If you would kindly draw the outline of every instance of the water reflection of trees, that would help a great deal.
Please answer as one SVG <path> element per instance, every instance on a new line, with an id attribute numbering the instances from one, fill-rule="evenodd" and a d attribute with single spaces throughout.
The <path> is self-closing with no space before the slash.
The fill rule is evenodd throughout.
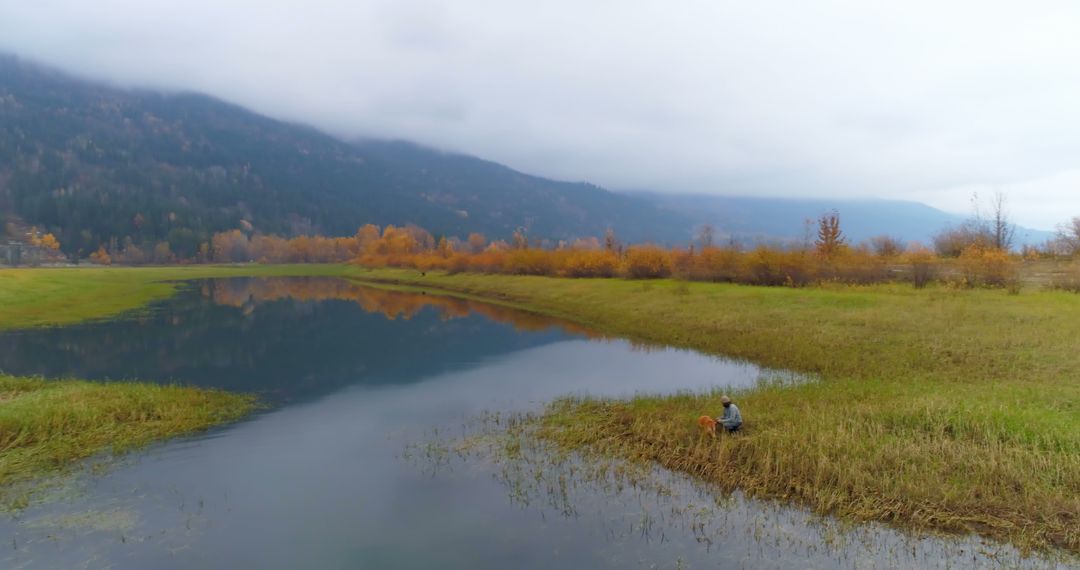
<path id="1" fill-rule="evenodd" d="M 344 386 L 405 384 L 469 367 L 486 359 L 565 340 L 555 321 L 500 307 L 430 295 L 373 289 L 336 279 L 246 279 L 198 282 L 183 288 L 175 297 L 130 317 L 69 326 L 32 329 L 0 334 L 0 365 L 8 374 L 56 377 L 153 380 L 256 393 L 272 404 L 324 395 Z M 540 332 L 513 334 L 511 326 Z M 562 329 L 585 333 L 570 326 Z M 474 318 L 456 318 L 473 313 Z"/>
<path id="2" fill-rule="evenodd" d="M 466 299 L 408 291 L 392 290 L 360 285 L 346 279 L 319 277 L 282 277 L 251 279 L 221 279 L 203 283 L 201 290 L 204 297 L 209 297 L 216 304 L 240 308 L 246 313 L 253 311 L 258 304 L 286 299 L 305 301 L 318 301 L 333 300 L 354 302 L 366 312 L 382 315 L 389 320 L 410 320 L 426 308 L 437 310 L 444 321 L 476 314 L 496 322 L 513 325 L 518 331 L 535 332 L 557 327 L 567 333 L 601 339 L 598 333 L 572 323 L 524 311 Z"/>

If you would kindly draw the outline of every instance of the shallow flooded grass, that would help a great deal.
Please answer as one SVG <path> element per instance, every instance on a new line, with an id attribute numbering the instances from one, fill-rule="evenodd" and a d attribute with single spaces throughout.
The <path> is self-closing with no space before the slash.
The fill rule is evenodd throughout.
<path id="1" fill-rule="evenodd" d="M 637 458 L 594 442 L 609 437 L 596 434 L 591 444 L 567 443 L 565 427 L 559 425 L 561 410 L 572 403 L 582 405 L 581 400 L 563 400 L 542 413 L 487 413 L 471 419 L 455 433 L 431 431 L 405 447 L 403 458 L 433 477 L 452 476 L 455 470 L 487 469 L 505 490 L 508 502 L 536 512 L 540 517 L 589 518 L 589 524 L 602 524 L 605 544 L 596 548 L 610 550 L 613 564 L 619 562 L 620 546 L 630 541 L 681 545 L 674 550 L 685 553 L 660 567 L 698 567 L 702 561 L 736 561 L 744 567 L 805 565 L 811 567 L 826 560 L 831 567 L 1006 567 L 1047 568 L 1068 567 L 1079 559 L 1062 551 L 1034 554 L 970 536 L 953 537 L 933 532 L 895 532 L 875 524 L 859 524 L 785 505 L 785 501 L 765 500 L 750 493 L 730 489 L 704 478 L 685 476 L 644 455 Z M 694 545 L 704 550 L 705 555 L 688 549 Z"/>
<path id="2" fill-rule="evenodd" d="M 738 489 L 751 496 L 792 501 L 820 512 L 859 521 L 882 521 L 916 529 L 980 534 L 1012 541 L 1023 548 L 1053 545 L 1075 550 L 1076 456 L 1067 453 L 1017 447 L 995 442 L 992 432 L 945 435 L 936 431 L 932 418 L 920 424 L 881 426 L 875 416 L 883 414 L 869 396 L 863 400 L 863 409 L 845 422 L 844 430 L 833 431 L 811 411 L 816 402 L 811 400 L 806 410 L 793 409 L 770 425 L 751 424 L 741 433 L 714 439 L 700 435 L 692 411 L 720 409 L 718 394 L 664 398 L 640 398 L 625 402 L 568 399 L 556 402 L 540 420 L 540 436 L 565 449 L 656 463 L 692 475 L 728 491 Z M 783 404 L 766 391 L 737 395 L 740 405 L 753 409 L 783 410 Z M 932 448 L 934 455 L 913 464 L 909 455 Z M 925 414 L 947 413 L 934 403 L 923 403 Z"/>
<path id="3" fill-rule="evenodd" d="M 132 382 L 99 383 L 76 380 L 51 380 L 0 375 L 0 509 L 15 509 L 24 507 L 47 488 L 56 486 L 57 480 L 51 477 L 77 466 L 80 461 L 106 452 L 121 453 L 159 440 L 200 431 L 222 423 L 235 420 L 251 412 L 256 404 L 252 396 L 186 387 Z"/>
<path id="4" fill-rule="evenodd" d="M 415 283 L 492 298 L 596 327 L 603 332 L 746 359 L 765 366 L 816 375 L 821 381 L 784 388 L 766 386 L 734 394 L 747 421 L 745 434 L 715 442 L 700 437 L 694 420 L 701 414 L 720 415 L 719 394 L 651 396 L 622 401 L 564 400 L 550 408 L 542 421 L 544 437 L 570 450 L 652 461 L 728 489 L 740 489 L 751 495 L 783 499 L 858 521 L 880 521 L 917 529 L 978 534 L 1012 542 L 1022 548 L 1056 547 L 1080 553 L 1080 383 L 1076 379 L 1080 358 L 1074 342 L 1080 335 L 1080 298 L 1072 294 L 1038 291 L 1009 296 L 1003 291 L 933 288 L 920 291 L 894 286 L 788 289 L 664 281 L 576 280 L 526 277 L 429 274 L 421 280 L 407 272 L 371 271 L 371 279 Z"/>

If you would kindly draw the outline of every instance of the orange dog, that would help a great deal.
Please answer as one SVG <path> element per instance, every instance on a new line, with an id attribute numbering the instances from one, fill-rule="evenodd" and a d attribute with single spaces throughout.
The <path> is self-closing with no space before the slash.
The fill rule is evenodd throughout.
<path id="1" fill-rule="evenodd" d="M 706 415 L 702 415 L 697 420 L 700 428 L 714 438 L 716 437 L 716 427 L 717 423 L 716 420 L 711 417 Z"/>

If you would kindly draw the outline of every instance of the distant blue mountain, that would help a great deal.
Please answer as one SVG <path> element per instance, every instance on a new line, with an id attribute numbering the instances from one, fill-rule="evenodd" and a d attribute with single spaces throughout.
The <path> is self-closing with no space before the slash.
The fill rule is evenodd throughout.
<path id="1" fill-rule="evenodd" d="M 840 214 L 842 228 L 850 241 L 855 243 L 885 234 L 910 242 L 917 241 L 929 245 L 934 235 L 944 229 L 965 222 L 966 216 L 943 211 L 918 202 L 895 200 L 810 199 L 672 194 L 637 192 L 635 196 L 651 200 L 663 210 L 688 217 L 698 225 L 712 224 L 718 239 L 732 239 L 744 243 L 801 241 L 805 239 L 808 219 L 812 223 L 823 213 L 835 210 Z M 1016 227 L 1016 245 L 1041 243 L 1052 236 L 1052 232 Z"/>

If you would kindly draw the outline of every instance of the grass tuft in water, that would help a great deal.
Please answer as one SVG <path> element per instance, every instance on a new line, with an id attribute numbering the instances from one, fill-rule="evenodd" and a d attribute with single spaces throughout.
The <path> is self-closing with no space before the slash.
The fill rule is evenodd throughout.
<path id="1" fill-rule="evenodd" d="M 681 553 L 680 557 L 658 567 L 685 567 L 681 555 L 700 556 L 694 545 L 716 554 L 711 563 L 771 566 L 815 565 L 806 556 L 817 556 L 836 566 L 926 567 L 945 568 L 975 566 L 1042 568 L 1067 567 L 1080 560 L 1062 551 L 1026 553 L 1007 545 L 968 537 L 958 538 L 889 531 L 876 524 L 857 525 L 848 520 L 820 515 L 787 506 L 783 501 L 749 500 L 744 492 L 718 492 L 715 484 L 702 478 L 667 469 L 650 459 L 634 460 L 604 447 L 566 442 L 561 427 L 553 426 L 555 410 L 580 400 L 561 400 L 544 413 L 486 413 L 469 419 L 453 435 L 433 429 L 406 446 L 403 457 L 431 477 L 455 477 L 458 470 L 487 472 L 504 488 L 509 504 L 534 512 L 545 522 L 554 516 L 570 520 L 585 518 L 584 524 L 602 538 L 596 548 L 612 553 L 611 566 L 632 562 L 620 556 L 636 550 L 622 548 L 631 541 L 673 546 L 668 550 Z"/>
<path id="2" fill-rule="evenodd" d="M 646 396 L 624 401 L 562 400 L 551 407 L 543 419 L 543 436 L 567 449 L 658 463 L 722 487 L 789 501 L 858 521 L 880 521 L 915 529 L 978 534 L 1029 548 L 1056 547 L 1080 553 L 1080 384 L 1075 377 L 1080 361 L 1075 339 L 1080 335 L 1080 298 L 1064 292 L 1030 291 L 1018 296 L 1000 291 L 834 285 L 802 289 L 749 287 L 725 284 L 553 278 L 494 275 L 445 275 L 430 272 L 422 278 L 405 271 L 375 270 L 358 278 L 394 283 L 421 284 L 460 294 L 493 299 L 632 339 L 696 349 L 812 376 L 820 381 L 782 387 L 764 385 L 736 394 L 747 423 L 745 434 L 713 443 L 700 437 L 694 420 L 701 414 L 720 414 L 719 394 Z"/>
<path id="3" fill-rule="evenodd" d="M 219 424 L 235 420 L 251 412 L 257 406 L 254 397 L 213 390 L 132 382 L 99 383 L 77 380 L 51 380 L 0 375 L 0 508 L 15 509 L 24 507 L 41 494 L 51 477 L 65 472 L 83 460 L 105 452 L 122 453 L 159 440 L 204 430 Z"/>

